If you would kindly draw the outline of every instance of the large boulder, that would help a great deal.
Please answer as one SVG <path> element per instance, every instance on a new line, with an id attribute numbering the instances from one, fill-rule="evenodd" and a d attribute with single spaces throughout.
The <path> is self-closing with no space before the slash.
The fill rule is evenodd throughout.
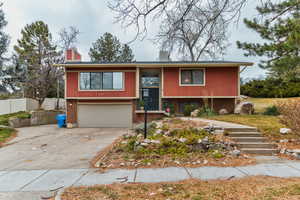
<path id="1" fill-rule="evenodd" d="M 254 104 L 250 102 L 242 102 L 236 105 L 234 113 L 237 114 L 245 115 L 249 114 L 253 114 L 254 112 Z"/>
<path id="2" fill-rule="evenodd" d="M 227 111 L 228 110 L 224 108 L 219 110 L 219 115 L 224 115 L 230 113 Z"/>

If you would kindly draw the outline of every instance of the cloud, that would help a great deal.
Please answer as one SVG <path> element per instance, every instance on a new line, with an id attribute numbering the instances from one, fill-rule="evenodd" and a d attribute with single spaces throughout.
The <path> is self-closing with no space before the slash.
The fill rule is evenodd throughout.
<path id="1" fill-rule="evenodd" d="M 8 25 L 5 30 L 11 37 L 11 41 L 10 50 L 12 50 L 12 46 L 16 44 L 17 39 L 20 38 L 21 29 L 26 25 L 38 20 L 42 20 L 49 25 L 50 31 L 52 32 L 54 39 L 57 39 L 57 33 L 61 28 L 73 25 L 77 27 L 81 32 L 79 40 L 78 48 L 83 55 L 83 60 L 89 60 L 88 52 L 91 44 L 105 32 L 110 32 L 118 37 L 122 43 L 128 42 L 134 38 L 135 34 L 134 28 L 123 30 L 120 24 L 114 24 L 114 17 L 112 12 L 107 8 L 106 1 L 92 0 L 8 0 L 4 0 L 4 10 L 8 21 Z M 260 38 L 252 31 L 243 26 L 242 19 L 238 26 L 232 26 L 229 40 L 232 44 L 228 49 L 227 53 L 224 59 L 242 61 L 258 62 L 259 58 L 248 58 L 243 56 L 243 51 L 237 49 L 235 43 L 237 40 L 244 41 L 260 41 Z M 130 44 L 135 55 L 136 60 L 156 60 L 158 56 L 159 48 L 149 40 L 145 40 L 141 41 L 136 41 Z M 266 73 L 256 66 L 246 70 L 242 75 L 244 77 L 256 77 Z M 255 14 L 255 4 L 250 3 L 244 8 L 242 17 L 252 18 Z M 153 38 L 159 27 L 157 24 L 151 23 L 149 30 L 148 37 Z"/>

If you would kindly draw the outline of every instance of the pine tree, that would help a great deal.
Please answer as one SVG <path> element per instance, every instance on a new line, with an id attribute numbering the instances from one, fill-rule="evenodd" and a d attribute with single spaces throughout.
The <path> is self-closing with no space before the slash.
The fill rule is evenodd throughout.
<path id="1" fill-rule="evenodd" d="M 300 0 L 286 0 L 278 3 L 273 3 L 269 1 L 256 9 L 262 17 L 264 21 L 261 24 L 259 19 L 255 18 L 251 20 L 245 19 L 243 20 L 247 27 L 257 32 L 265 42 L 263 43 L 257 43 L 237 42 L 238 48 L 242 49 L 246 51 L 245 56 L 254 56 L 267 57 L 267 60 L 262 60 L 259 66 L 264 69 L 268 69 L 270 76 L 279 77 L 288 80 L 299 78 L 300 70 Z"/>
<path id="2" fill-rule="evenodd" d="M 26 73 L 25 72 L 24 82 L 25 96 L 35 99 L 39 102 L 40 107 L 48 95 L 52 88 L 56 86 L 57 79 L 62 75 L 62 71 L 52 65 L 56 63 L 59 63 L 62 58 L 61 52 L 57 51 L 57 47 L 53 44 L 52 37 L 48 27 L 43 21 L 38 21 L 26 26 L 21 32 L 22 37 L 17 42 L 18 44 L 14 46 L 14 48 L 19 65 L 24 66 Z"/>
<path id="3" fill-rule="evenodd" d="M 129 62 L 133 61 L 134 57 L 132 53 L 132 51 L 129 46 L 125 44 L 123 46 L 120 42 L 117 37 L 109 33 L 105 33 L 104 35 L 100 37 L 97 41 L 93 43 L 91 48 L 90 49 L 89 54 L 91 58 L 92 61 L 101 62 Z"/>

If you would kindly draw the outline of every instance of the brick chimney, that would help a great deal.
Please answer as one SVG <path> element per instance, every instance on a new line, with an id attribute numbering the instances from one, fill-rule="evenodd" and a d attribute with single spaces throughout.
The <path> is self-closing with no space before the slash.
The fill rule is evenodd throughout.
<path id="1" fill-rule="evenodd" d="M 76 62 L 81 61 L 81 54 L 79 53 L 78 52 L 76 48 L 71 48 L 67 50 L 66 49 L 65 56 L 65 62 Z"/>

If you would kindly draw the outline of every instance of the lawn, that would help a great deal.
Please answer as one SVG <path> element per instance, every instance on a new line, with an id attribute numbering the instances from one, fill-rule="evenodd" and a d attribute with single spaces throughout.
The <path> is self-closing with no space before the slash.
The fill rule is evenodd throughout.
<path id="1" fill-rule="evenodd" d="M 286 127 L 286 126 L 280 123 L 279 117 L 275 116 L 269 116 L 260 114 L 250 115 L 241 115 L 231 114 L 229 115 L 219 115 L 207 117 L 205 118 L 216 120 L 230 122 L 235 123 L 252 126 L 258 128 L 264 135 L 272 140 L 289 139 L 295 138 L 299 138 L 300 137 L 292 133 L 283 135 L 279 132 L 280 128 Z"/>
<path id="2" fill-rule="evenodd" d="M 243 101 L 252 102 L 254 105 L 255 112 L 259 113 L 263 113 L 267 107 L 268 107 L 272 106 L 276 104 L 276 102 L 281 101 L 292 99 L 299 99 L 300 101 L 300 97 L 297 97 L 293 98 L 248 98 Z"/>
<path id="3" fill-rule="evenodd" d="M 188 180 L 179 182 L 167 183 L 149 183 L 121 184 L 103 185 L 88 187 L 73 187 L 66 189 L 62 196 L 62 200 L 95 200 L 99 199 L 120 200 L 142 200 L 146 199 L 157 200 L 164 200 L 168 199 L 177 200 L 239 200 L 237 199 L 246 200 L 295 200 L 300 199 L 300 178 L 289 178 L 289 179 L 261 176 L 248 177 L 238 179 L 224 180 L 201 181 L 199 180 Z"/>
<path id="4" fill-rule="evenodd" d="M 23 111 L 20 112 L 8 114 L 0 115 L 0 125 L 8 126 L 8 124 L 9 126 L 8 121 L 10 117 L 25 118 L 30 118 L 30 113 Z"/>
<path id="5" fill-rule="evenodd" d="M 0 147 L 7 141 L 10 139 L 12 139 L 15 135 L 15 130 L 10 128 L 0 128 Z"/>
<path id="6" fill-rule="evenodd" d="M 235 123 L 252 126 L 258 128 L 264 135 L 272 140 L 289 139 L 298 138 L 300 137 L 296 135 L 291 133 L 289 134 L 283 135 L 279 133 L 280 128 L 282 128 L 286 127 L 284 124 L 280 123 L 280 120 L 278 116 L 274 116 L 264 115 L 262 114 L 265 110 L 268 107 L 272 106 L 276 104 L 276 102 L 283 101 L 291 99 L 300 99 L 299 97 L 295 98 L 249 98 L 243 101 L 248 101 L 254 103 L 255 113 L 257 114 L 251 115 L 237 115 L 233 114 L 227 115 L 220 115 L 205 117 L 209 119 L 210 119 L 223 121 Z"/>

